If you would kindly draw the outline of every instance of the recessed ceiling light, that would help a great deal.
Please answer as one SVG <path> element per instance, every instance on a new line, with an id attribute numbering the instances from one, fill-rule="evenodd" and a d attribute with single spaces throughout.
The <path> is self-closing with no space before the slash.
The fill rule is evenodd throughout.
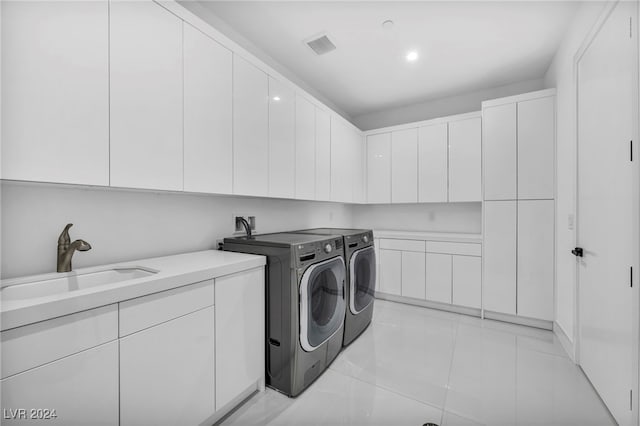
<path id="1" fill-rule="evenodd" d="M 382 22 L 382 27 L 386 29 L 390 29 L 393 28 L 394 24 L 395 23 L 391 20 L 384 20 L 386 21 Z"/>
<path id="2" fill-rule="evenodd" d="M 412 62 L 416 61 L 418 58 L 418 52 L 414 50 L 407 52 L 406 59 L 407 61 Z"/>
<path id="3" fill-rule="evenodd" d="M 273 99 L 275 101 L 279 101 L 282 99 L 278 96 L 274 96 Z"/>

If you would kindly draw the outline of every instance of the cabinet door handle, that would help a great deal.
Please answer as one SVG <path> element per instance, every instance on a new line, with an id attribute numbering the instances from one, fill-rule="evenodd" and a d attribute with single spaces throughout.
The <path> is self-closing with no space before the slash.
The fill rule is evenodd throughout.
<path id="1" fill-rule="evenodd" d="M 577 257 L 583 257 L 584 253 L 583 248 L 579 247 L 575 247 L 571 252 L 573 254 Z"/>

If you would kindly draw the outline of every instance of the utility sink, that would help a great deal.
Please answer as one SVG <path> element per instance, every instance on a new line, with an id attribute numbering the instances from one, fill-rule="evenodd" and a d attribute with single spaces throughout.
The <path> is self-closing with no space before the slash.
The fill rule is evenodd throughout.
<path id="1" fill-rule="evenodd" d="M 116 268 L 98 271 L 82 273 L 76 273 L 72 272 L 60 277 L 54 277 L 48 278 L 6 286 L 0 290 L 0 299 L 4 301 L 13 301 L 43 297 L 92 288 L 96 287 L 151 276 L 159 271 L 134 267 L 132 268 Z"/>

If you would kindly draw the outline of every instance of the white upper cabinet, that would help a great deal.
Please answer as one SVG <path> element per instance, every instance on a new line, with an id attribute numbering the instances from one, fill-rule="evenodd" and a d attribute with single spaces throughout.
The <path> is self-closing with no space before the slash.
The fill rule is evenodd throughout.
<path id="1" fill-rule="evenodd" d="M 391 193 L 392 203 L 414 203 L 418 201 L 418 161 L 417 157 L 418 149 L 418 128 L 412 128 L 403 130 L 393 131 L 391 135 L 391 169 L 392 173 L 391 178 Z"/>
<path id="2" fill-rule="evenodd" d="M 233 127 L 234 143 L 233 150 L 234 194 L 264 196 L 268 195 L 269 185 L 268 181 L 269 175 L 269 158 L 268 77 L 265 73 L 234 53 L 233 58 Z"/>
<path id="3" fill-rule="evenodd" d="M 11 2 L 2 2 L 1 25 L 2 33 L 2 179 L 8 179 L 98 185 L 109 185 L 109 68 L 108 1 L 78 2 Z"/>
<path id="4" fill-rule="evenodd" d="M 480 117 L 449 122 L 449 202 L 466 201 L 481 201 L 482 181 L 481 164 L 481 120 Z"/>
<path id="5" fill-rule="evenodd" d="M 391 133 L 381 133 L 367 136 L 367 199 L 368 203 L 391 203 Z"/>
<path id="6" fill-rule="evenodd" d="M 328 113 L 316 107 L 315 112 L 315 138 L 316 142 L 315 149 L 315 200 L 326 201 L 330 200 L 331 192 L 331 128 L 330 117 Z"/>
<path id="7" fill-rule="evenodd" d="M 269 197 L 294 198 L 295 194 L 295 94 L 292 88 L 286 86 L 276 79 L 269 77 Z"/>
<path id="8" fill-rule="evenodd" d="M 232 53 L 212 39 L 188 24 L 184 24 L 184 191 L 228 194 L 232 193 Z"/>
<path id="9" fill-rule="evenodd" d="M 349 130 L 346 125 L 339 120 L 332 116 L 331 119 L 331 183 L 331 200 L 338 202 L 353 202 L 353 184 L 349 161 L 350 157 L 349 136 Z"/>
<path id="10" fill-rule="evenodd" d="M 295 134 L 296 138 L 295 153 L 295 198 L 311 200 L 315 198 L 315 106 L 304 98 L 298 95 L 295 104 Z"/>
<path id="11" fill-rule="evenodd" d="M 517 167 L 518 171 L 518 199 L 554 199 L 555 190 L 555 96 L 541 98 L 518 102 L 517 121 L 518 159 Z"/>
<path id="12" fill-rule="evenodd" d="M 420 127 L 418 131 L 418 202 L 448 202 L 448 144 L 447 123 L 442 123 Z"/>
<path id="13" fill-rule="evenodd" d="M 353 129 L 351 131 L 353 151 L 351 164 L 351 168 L 353 179 L 353 202 L 358 203 L 366 203 L 365 163 L 365 148 L 364 139 L 360 131 Z"/>
<path id="14" fill-rule="evenodd" d="M 156 189 L 183 190 L 183 53 L 182 20 L 152 1 L 111 1 L 110 6 L 110 108 L 111 140 L 110 144 L 111 186 Z"/>
<path id="15" fill-rule="evenodd" d="M 555 213 L 553 200 L 523 200 L 518 202 L 517 223 L 518 230 L 517 237 L 517 314 L 522 316 L 552 321 L 554 317 L 554 219 Z"/>
<path id="16" fill-rule="evenodd" d="M 510 103 L 502 105 L 487 107 L 483 107 L 483 142 L 484 196 L 484 200 L 511 200 L 516 199 L 517 152 L 516 135 L 516 103 Z"/>

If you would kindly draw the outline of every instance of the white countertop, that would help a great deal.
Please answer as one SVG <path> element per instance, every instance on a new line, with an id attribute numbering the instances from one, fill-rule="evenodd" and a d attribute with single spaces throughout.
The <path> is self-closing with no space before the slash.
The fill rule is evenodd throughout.
<path id="1" fill-rule="evenodd" d="M 381 230 L 377 229 L 373 231 L 374 235 L 374 238 L 397 239 L 417 240 L 436 241 L 459 242 L 482 243 L 483 239 L 481 233 L 462 233 L 440 232 L 407 231 L 387 230 Z"/>
<path id="2" fill-rule="evenodd" d="M 266 265 L 266 258 L 261 256 L 214 250 L 210 250 L 163 257 L 139 260 L 79 269 L 68 273 L 55 273 L 2 280 L 0 286 L 15 285 L 30 282 L 88 273 L 114 268 L 137 268 L 157 270 L 158 272 L 150 276 L 42 297 L 9 301 L 0 301 L 0 329 L 4 330 L 114 303 L 242 271 Z"/>

